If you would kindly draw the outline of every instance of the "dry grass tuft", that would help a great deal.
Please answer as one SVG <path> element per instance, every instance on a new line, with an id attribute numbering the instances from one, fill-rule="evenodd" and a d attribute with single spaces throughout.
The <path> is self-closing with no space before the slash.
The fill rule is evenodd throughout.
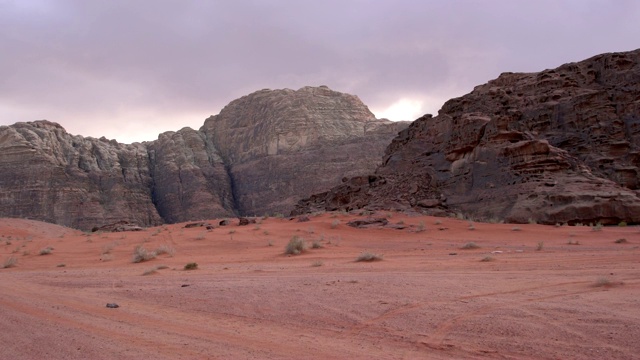
<path id="1" fill-rule="evenodd" d="M 39 255 L 48 255 L 52 253 L 53 249 L 53 248 L 49 246 L 44 248 L 39 251 Z"/>
<path id="2" fill-rule="evenodd" d="M 306 241 L 302 238 L 298 236 L 293 236 L 292 238 L 286 246 L 285 249 L 285 254 L 293 255 L 297 255 L 305 251 L 306 251 L 307 247 Z"/>
<path id="3" fill-rule="evenodd" d="M 5 260 L 3 264 L 2 268 L 11 268 L 16 266 L 18 261 L 16 257 L 12 256 L 11 256 Z"/>
<path id="4" fill-rule="evenodd" d="M 163 245 L 165 244 L 161 245 L 155 250 L 156 255 L 161 255 L 166 254 L 172 257 L 175 255 L 175 249 L 172 247 L 168 245 Z"/>
<path id="5" fill-rule="evenodd" d="M 383 260 L 383 255 L 369 252 L 363 252 L 356 258 L 356 262 L 367 262 L 378 261 Z"/>
<path id="6" fill-rule="evenodd" d="M 151 260 L 155 258 L 157 254 L 156 253 L 155 251 L 150 251 L 146 249 L 141 245 L 139 245 L 134 249 L 132 261 L 134 263 L 138 263 Z"/>

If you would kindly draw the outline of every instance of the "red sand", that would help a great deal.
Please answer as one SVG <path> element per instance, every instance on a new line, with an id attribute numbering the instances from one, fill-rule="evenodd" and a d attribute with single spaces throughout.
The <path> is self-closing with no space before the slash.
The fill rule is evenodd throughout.
<path id="1" fill-rule="evenodd" d="M 353 229 L 344 224 L 358 215 L 326 214 L 311 217 L 311 222 L 270 218 L 257 225 L 219 227 L 211 231 L 175 224 L 138 232 L 89 234 L 41 222 L 0 218 L 0 267 L 11 255 L 17 259 L 17 266 L 0 270 L 0 359 L 336 359 L 488 359 L 640 359 L 640 230 L 636 227 L 606 227 L 598 232 L 587 226 L 581 227 L 474 223 L 471 230 L 467 221 L 393 214 L 388 220 L 415 226 L 409 229 Z M 139 244 L 152 251 L 162 244 L 175 248 L 175 256 L 165 254 L 147 262 L 132 263 L 133 248 Z M 283 255 L 285 246 L 294 234 L 324 246 L 296 256 Z M 385 255 L 381 262 L 356 262 L 355 258 L 364 251 Z M 187 262 L 198 262 L 198 270 L 182 270 Z M 473 240 L 480 248 L 467 250 L 460 247 Z M 169 266 L 147 276 L 143 274 L 161 265 Z M 50 255 L 38 255 L 47 246 L 54 248 Z M 107 302 L 121 305 L 116 309 L 106 308 Z M 415 232 L 421 221 L 427 230 Z M 624 237 L 627 243 L 614 243 Z"/>

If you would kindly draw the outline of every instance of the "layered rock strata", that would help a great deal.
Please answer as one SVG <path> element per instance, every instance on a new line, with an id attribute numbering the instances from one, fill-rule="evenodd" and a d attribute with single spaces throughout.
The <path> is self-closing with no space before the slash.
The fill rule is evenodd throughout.
<path id="1" fill-rule="evenodd" d="M 505 73 L 496 79 L 475 88 L 470 94 L 448 101 L 434 118 L 429 115 L 416 120 L 387 147 L 384 163 L 370 176 L 354 178 L 327 192 L 315 195 L 300 202 L 294 213 L 323 209 L 380 208 L 415 209 L 434 214 L 461 213 L 473 218 L 514 222 L 536 221 L 543 223 L 595 223 L 640 222 L 640 58 L 640 50 L 599 55 L 581 62 L 568 64 L 538 73 Z"/>
<path id="2" fill-rule="evenodd" d="M 210 218 L 272 213 L 288 211 L 297 200 L 312 193 L 326 190 L 337 183 L 341 177 L 370 172 L 380 163 L 385 147 L 397 133 L 409 124 L 376 119 L 358 97 L 333 91 L 325 87 L 308 87 L 297 90 L 262 90 L 232 102 L 217 115 L 208 119 L 199 131 L 188 128 L 161 134 L 155 142 L 124 144 L 111 140 L 69 135 L 60 125 L 45 120 L 0 127 L 0 217 L 30 218 L 87 230 L 107 224 L 123 221 L 144 226 Z"/>

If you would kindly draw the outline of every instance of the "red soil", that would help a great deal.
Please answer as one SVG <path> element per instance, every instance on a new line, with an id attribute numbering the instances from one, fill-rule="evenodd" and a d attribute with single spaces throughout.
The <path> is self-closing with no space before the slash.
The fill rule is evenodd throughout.
<path id="1" fill-rule="evenodd" d="M 0 219 L 0 268 L 11 256 L 18 260 L 15 267 L 0 269 L 0 359 L 302 359 L 463 359 L 485 358 L 518 359 L 629 359 L 640 358 L 640 233 L 638 227 L 606 227 L 596 232 L 590 227 L 560 227 L 473 223 L 448 218 L 416 217 L 395 213 L 388 219 L 393 223 L 401 222 L 414 226 L 406 229 L 353 229 L 344 224 L 357 216 L 337 214 L 312 215 L 310 223 L 270 217 L 259 224 L 239 227 L 236 223 L 209 231 L 176 224 L 138 232 L 90 234 L 45 223 L 13 219 Z M 152 250 L 163 244 L 175 249 L 175 256 L 165 254 L 144 263 L 131 263 L 136 244 Z M 294 234 L 323 246 L 296 256 L 283 255 L 285 246 Z M 358 262 L 354 261 L 364 251 L 385 255 L 382 261 Z M 464 250 L 460 247 L 472 240 L 480 248 Z M 188 262 L 198 262 L 198 270 L 183 270 Z M 38 255 L 47 246 L 54 248 L 49 255 Z M 105 308 L 107 302 L 120 304 L 118 309 Z M 614 242 L 625 237 L 626 243 Z"/>

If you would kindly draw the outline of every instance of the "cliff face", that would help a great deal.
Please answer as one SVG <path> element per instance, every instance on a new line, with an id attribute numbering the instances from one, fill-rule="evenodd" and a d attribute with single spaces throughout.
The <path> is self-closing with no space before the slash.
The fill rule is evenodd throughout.
<path id="1" fill-rule="evenodd" d="M 296 212 L 322 208 L 332 209 L 360 207 L 385 208 L 414 208 L 430 213 L 460 212 L 472 217 L 487 219 L 504 219 L 511 222 L 524 222 L 530 219 L 544 223 L 573 222 L 591 222 L 616 223 L 622 220 L 640 222 L 639 174 L 640 156 L 640 50 L 630 52 L 599 55 L 585 61 L 563 65 L 556 69 L 530 74 L 505 73 L 495 80 L 477 87 L 469 94 L 447 102 L 436 117 L 426 116 L 417 120 L 397 137 L 386 150 L 384 164 L 378 168 L 373 176 L 353 179 L 332 190 L 301 201 Z"/>
<path id="2" fill-rule="evenodd" d="M 336 184 L 341 177 L 371 172 L 381 160 L 385 147 L 407 124 L 376 120 L 357 97 L 320 87 L 291 90 L 263 90 L 234 101 L 219 114 L 208 119 L 200 130 L 186 129 L 161 134 L 156 141 L 127 145 L 104 139 L 85 138 L 68 134 L 60 125 L 45 120 L 0 127 L 0 216 L 30 218 L 83 229 L 123 220 L 145 226 L 171 222 L 238 215 L 271 213 L 288 211 L 297 200 L 314 192 L 323 191 Z"/>
<path id="3" fill-rule="evenodd" d="M 286 213 L 300 199 L 316 192 L 327 190 L 339 182 L 341 178 L 370 172 L 381 162 L 384 149 L 394 136 L 409 124 L 378 120 L 356 96 L 335 92 L 326 87 L 306 87 L 299 90 L 263 90 L 233 101 L 218 114 L 206 120 L 201 130 L 220 152 L 230 171 L 237 209 L 242 214 Z"/>
<path id="4" fill-rule="evenodd" d="M 0 216 L 30 218 L 88 230 L 97 224 L 126 220 L 142 224 L 158 224 L 162 222 L 151 200 L 151 180 L 147 148 L 142 144 L 125 145 L 103 139 L 84 138 L 70 135 L 59 125 L 45 121 L 29 123 L 20 123 L 7 127 L 0 127 Z"/>

